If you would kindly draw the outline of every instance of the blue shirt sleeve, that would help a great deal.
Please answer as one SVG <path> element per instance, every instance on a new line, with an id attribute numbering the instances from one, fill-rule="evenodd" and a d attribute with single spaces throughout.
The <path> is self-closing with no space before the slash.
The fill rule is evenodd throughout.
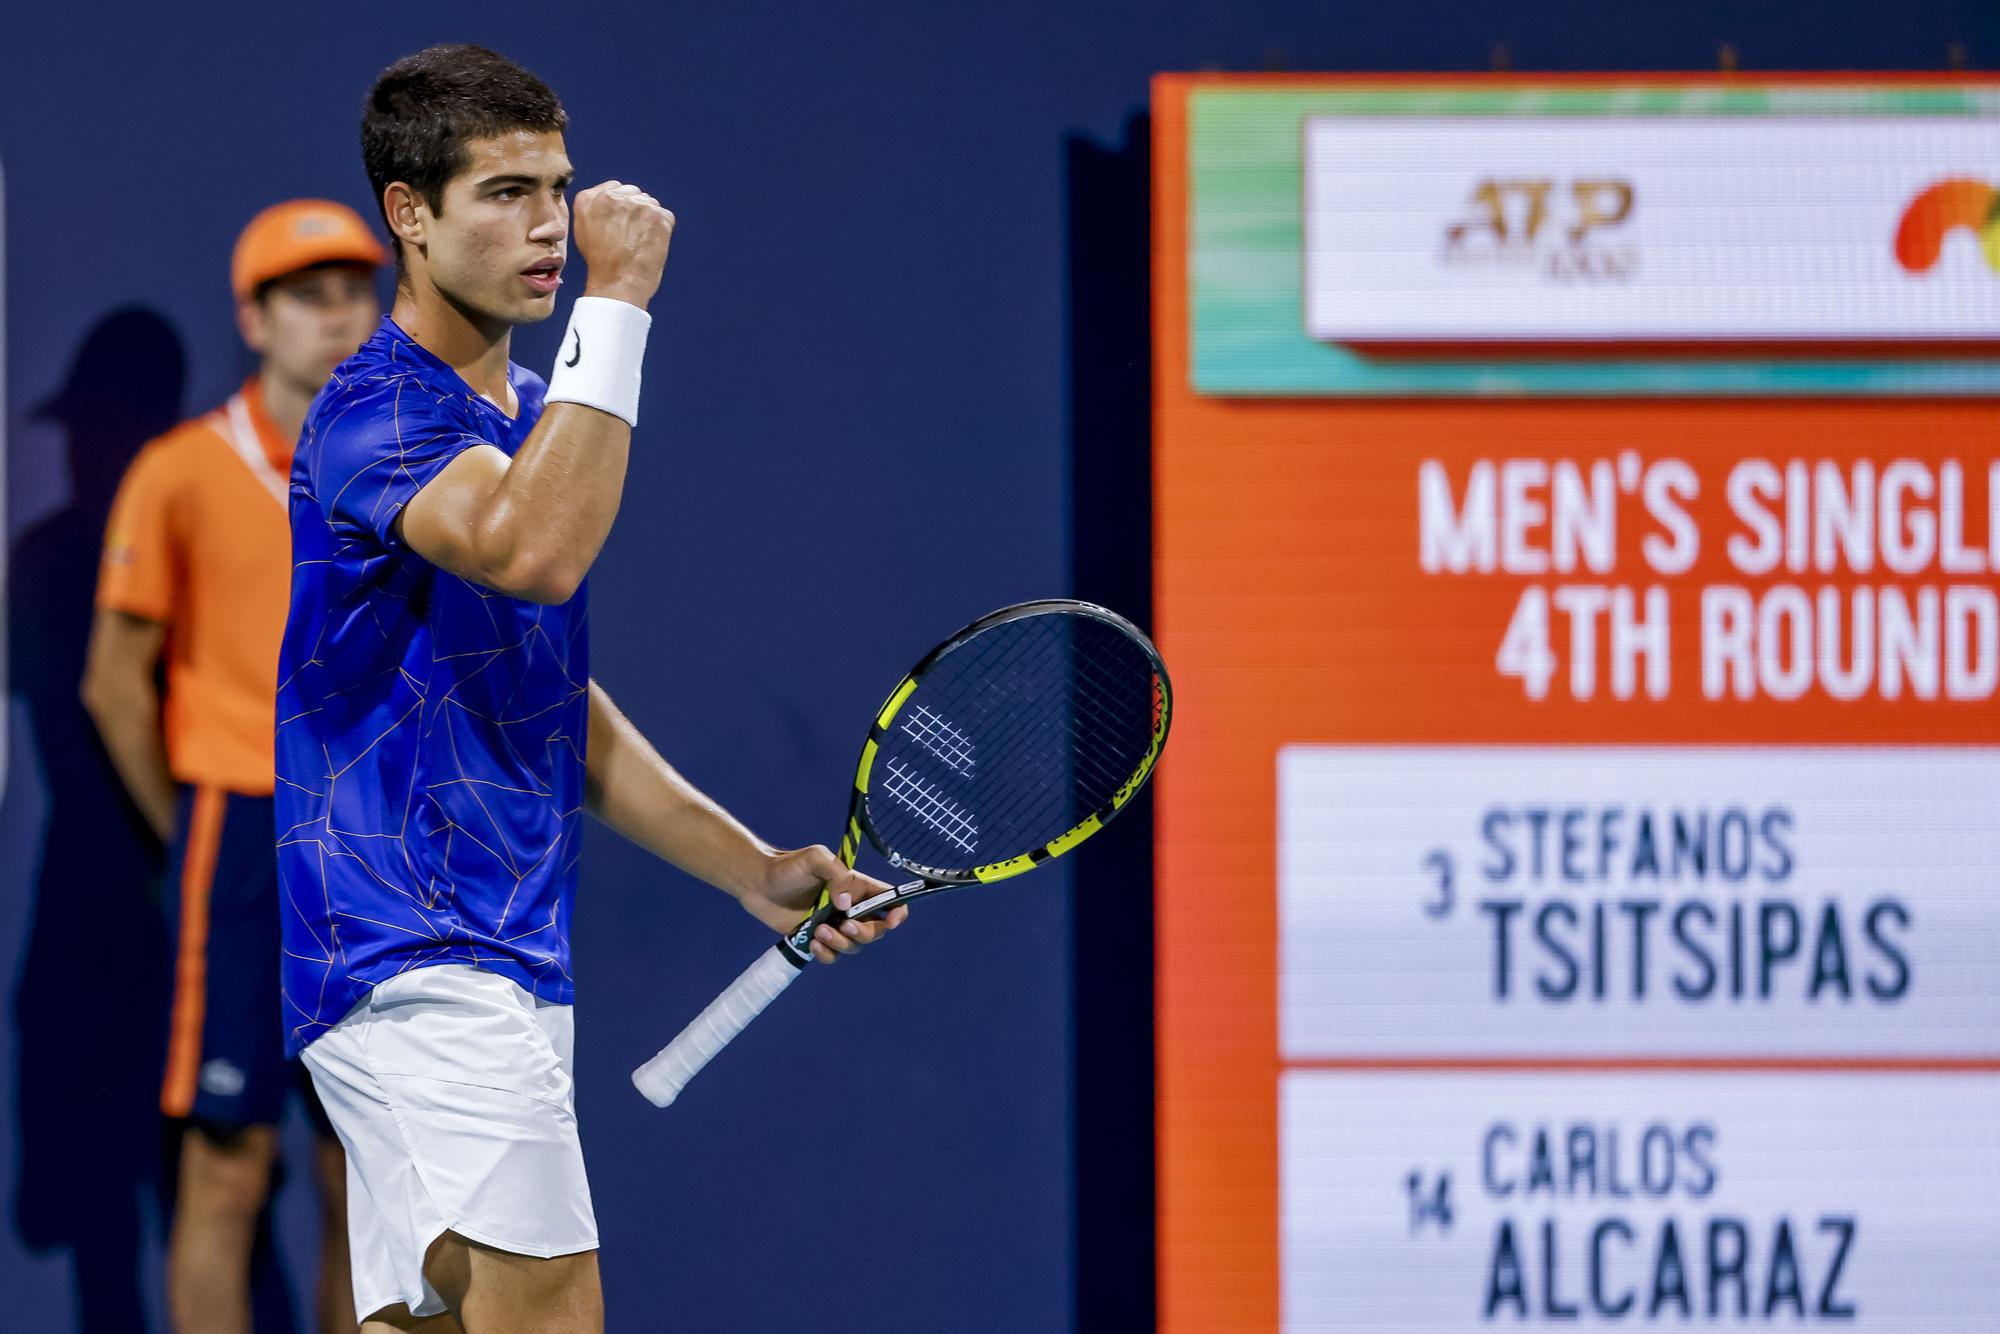
<path id="1" fill-rule="evenodd" d="M 386 551 L 402 547 L 395 523 L 404 506 L 464 448 L 486 442 L 457 406 L 409 375 L 394 375 L 347 386 L 342 395 L 347 401 L 323 403 L 301 446 L 312 489 L 326 518 L 338 533 L 367 538 Z"/>

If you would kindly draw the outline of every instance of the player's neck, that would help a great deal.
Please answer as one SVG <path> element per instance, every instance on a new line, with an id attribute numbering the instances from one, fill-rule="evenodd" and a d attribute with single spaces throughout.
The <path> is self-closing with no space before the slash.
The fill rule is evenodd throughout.
<path id="1" fill-rule="evenodd" d="M 399 285 L 391 317 L 416 343 L 449 365 L 472 390 L 511 413 L 515 408 L 508 376 L 511 326 L 503 322 L 481 319 L 435 289 L 420 295 L 412 289 L 417 279 Z"/>

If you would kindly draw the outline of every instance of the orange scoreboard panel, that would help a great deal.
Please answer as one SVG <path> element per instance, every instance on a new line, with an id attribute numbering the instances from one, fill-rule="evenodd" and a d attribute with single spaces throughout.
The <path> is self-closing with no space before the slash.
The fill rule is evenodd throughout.
<path id="1" fill-rule="evenodd" d="M 2000 1330 L 2000 363 L 2000 84 L 1966 78 L 1416 78 L 1162 76 L 1154 86 L 1156 630 L 1178 697 L 1174 752 L 1157 777 L 1158 1260 L 1161 1329 L 1195 1331 L 1831 1326 L 1888 1331 Z"/>

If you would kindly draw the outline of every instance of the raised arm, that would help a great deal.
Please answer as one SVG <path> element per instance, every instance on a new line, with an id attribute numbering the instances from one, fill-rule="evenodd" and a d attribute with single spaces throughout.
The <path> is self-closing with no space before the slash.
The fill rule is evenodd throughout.
<path id="1" fill-rule="evenodd" d="M 637 388 L 629 411 L 613 401 L 619 394 L 586 390 L 583 401 L 561 401 L 564 380 L 602 387 L 596 375 L 637 378 L 636 356 L 644 343 L 645 308 L 657 290 L 674 228 L 674 215 L 636 187 L 610 181 L 576 197 L 573 239 L 590 263 L 590 281 L 576 310 L 546 411 L 512 460 L 491 445 L 474 445 L 459 454 L 406 505 L 399 520 L 402 537 L 415 552 L 444 570 L 511 596 L 549 605 L 569 600 L 596 558 L 620 506 Z M 622 357 L 632 361 L 628 371 L 611 363 Z"/>
<path id="2" fill-rule="evenodd" d="M 844 906 L 888 887 L 845 866 L 823 845 L 781 851 L 764 842 L 669 765 L 593 679 L 589 687 L 589 728 L 586 755 L 587 807 L 600 820 L 664 860 L 736 897 L 753 916 L 780 933 L 790 932 L 813 907 L 823 884 L 832 891 L 836 906 Z M 903 921 L 908 909 L 900 906 L 882 919 L 821 927 L 812 950 L 822 963 L 874 940 Z"/>
<path id="3" fill-rule="evenodd" d="M 513 460 L 491 445 L 474 445 L 460 453 L 406 505 L 399 522 L 404 542 L 432 564 L 497 592 L 540 604 L 560 604 L 572 597 L 598 554 L 619 508 L 627 466 L 630 426 L 615 416 L 576 403 L 551 404 Z"/>

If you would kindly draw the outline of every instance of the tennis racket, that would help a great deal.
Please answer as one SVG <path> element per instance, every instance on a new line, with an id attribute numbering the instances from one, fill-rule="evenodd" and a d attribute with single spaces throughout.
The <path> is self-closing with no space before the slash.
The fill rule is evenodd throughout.
<path id="1" fill-rule="evenodd" d="M 852 868 L 864 838 L 897 870 L 914 878 L 840 911 L 824 888 L 813 912 L 753 964 L 656 1056 L 633 1072 L 633 1083 L 655 1106 L 667 1107 L 698 1072 L 807 968 L 814 931 L 822 924 L 870 917 L 931 893 L 1011 878 L 1076 848 L 1126 807 L 1153 770 L 1168 734 L 1172 695 L 1167 673 L 1155 646 L 1135 625 L 1107 609 L 1075 600 L 1043 600 L 1010 606 L 971 623 L 929 653 L 899 683 L 873 720 L 859 757 L 839 857 Z"/>

